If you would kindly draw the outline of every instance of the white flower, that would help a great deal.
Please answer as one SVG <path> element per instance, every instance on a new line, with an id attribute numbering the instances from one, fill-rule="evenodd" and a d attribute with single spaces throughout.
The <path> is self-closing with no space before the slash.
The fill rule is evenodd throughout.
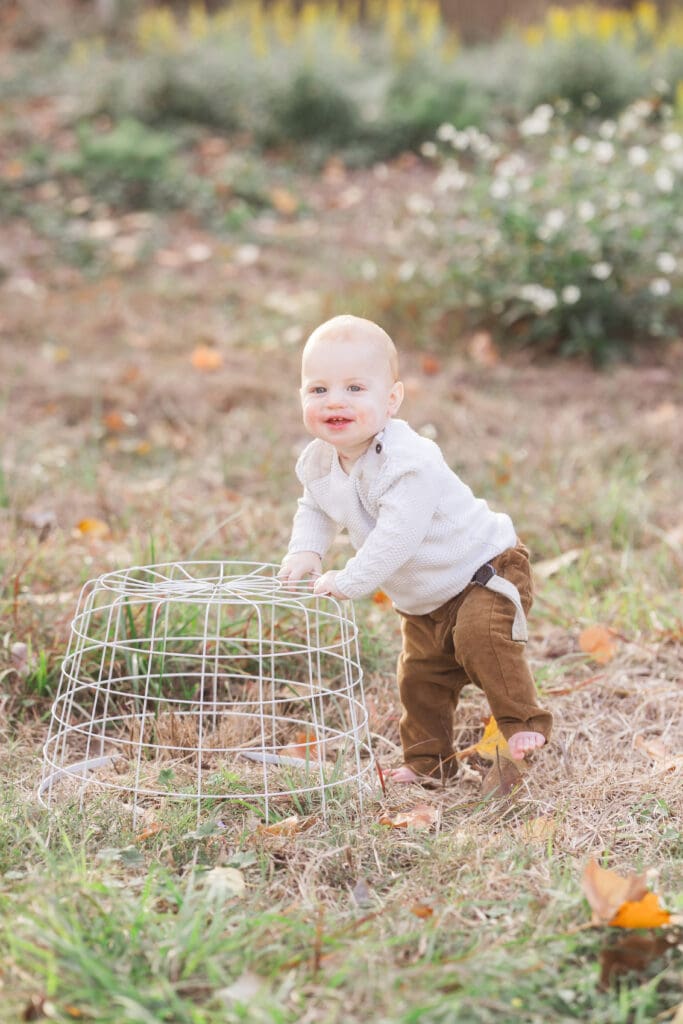
<path id="1" fill-rule="evenodd" d="M 566 219 L 565 213 L 559 209 L 554 209 L 547 212 L 543 221 L 537 232 L 538 237 L 543 240 L 547 240 L 551 238 L 564 226 Z"/>
<path id="2" fill-rule="evenodd" d="M 454 136 L 451 141 L 454 148 L 463 151 L 469 148 L 470 142 L 469 135 L 464 131 L 456 131 Z"/>
<path id="3" fill-rule="evenodd" d="M 585 93 L 582 98 L 583 105 L 589 110 L 594 110 L 599 107 L 601 102 L 598 96 L 594 92 Z"/>
<path id="4" fill-rule="evenodd" d="M 596 143 L 594 147 L 594 153 L 596 160 L 600 163 L 605 164 L 609 163 L 613 159 L 615 152 L 614 146 L 610 141 L 602 140 Z"/>
<path id="5" fill-rule="evenodd" d="M 437 428 L 434 424 L 430 423 L 425 423 L 419 429 L 420 435 L 429 439 L 434 440 L 437 438 L 438 434 Z"/>
<path id="6" fill-rule="evenodd" d="M 629 189 L 624 195 L 624 199 L 628 205 L 633 208 L 640 208 L 643 204 L 643 198 L 639 193 Z"/>
<path id="7" fill-rule="evenodd" d="M 434 158 L 438 152 L 436 145 L 432 142 L 426 142 L 421 145 L 420 150 L 421 153 L 425 158 L 430 159 Z"/>
<path id="8" fill-rule="evenodd" d="M 581 200 L 577 205 L 577 212 L 580 220 L 585 223 L 591 221 L 595 217 L 596 209 L 593 203 L 588 200 Z"/>
<path id="9" fill-rule="evenodd" d="M 517 176 L 521 171 L 525 169 L 526 165 L 524 158 L 518 153 L 512 153 L 507 155 L 496 165 L 495 170 L 496 175 L 503 178 L 512 178 Z"/>
<path id="10" fill-rule="evenodd" d="M 448 123 L 443 123 L 438 128 L 436 132 L 436 136 L 440 141 L 447 142 L 451 141 L 455 138 L 456 130 L 452 124 Z"/>
<path id="11" fill-rule="evenodd" d="M 603 139 L 610 139 L 615 136 L 617 129 L 617 123 L 613 120 L 606 120 L 601 123 L 598 130 L 600 135 Z"/>
<path id="12" fill-rule="evenodd" d="M 468 178 L 466 174 L 460 169 L 456 161 L 448 161 L 434 182 L 434 188 L 437 192 L 442 193 L 452 190 L 461 190 L 467 184 Z"/>
<path id="13" fill-rule="evenodd" d="M 403 261 L 398 268 L 397 275 L 400 281 L 407 282 L 413 278 L 416 270 L 416 264 L 411 261 Z"/>
<path id="14" fill-rule="evenodd" d="M 664 278 L 654 278 L 649 285 L 649 290 L 653 295 L 661 297 L 670 293 L 671 289 L 671 285 L 668 279 Z"/>
<path id="15" fill-rule="evenodd" d="M 671 171 L 668 167 L 659 167 L 655 172 L 654 177 L 655 183 L 658 189 L 664 193 L 670 193 L 673 191 L 675 182 L 673 173 Z"/>
<path id="16" fill-rule="evenodd" d="M 556 144 L 552 146 L 551 151 L 550 151 L 552 159 L 559 162 L 567 158 L 568 152 L 568 148 L 564 145 L 560 144 Z"/>
<path id="17" fill-rule="evenodd" d="M 495 199 L 506 199 L 510 194 L 511 188 L 507 180 L 501 178 L 497 178 L 492 183 L 489 190 L 490 196 Z"/>
<path id="18" fill-rule="evenodd" d="M 677 267 L 677 260 L 670 252 L 661 252 L 657 254 L 656 261 L 657 268 L 664 274 L 670 274 L 674 273 Z"/>
<path id="19" fill-rule="evenodd" d="M 538 284 L 529 284 L 521 287 L 519 293 L 519 297 L 533 305 L 537 312 L 543 314 L 548 312 L 557 306 L 557 297 L 554 291 Z"/>
<path id="20" fill-rule="evenodd" d="M 562 289 L 561 296 L 563 303 L 567 305 L 573 305 L 581 298 L 581 290 L 576 285 L 567 285 Z"/>
<path id="21" fill-rule="evenodd" d="M 516 178 L 515 178 L 513 183 L 515 190 L 519 193 L 525 193 L 531 190 L 532 184 L 532 180 L 530 176 L 526 175 L 522 175 Z"/>
<path id="22" fill-rule="evenodd" d="M 589 152 L 591 148 L 591 142 L 586 136 L 580 135 L 574 141 L 573 145 L 575 150 L 580 154 L 584 154 Z"/>
<path id="23" fill-rule="evenodd" d="M 601 261 L 594 264 L 591 268 L 591 272 L 596 279 L 601 280 L 605 280 L 609 278 L 613 269 L 610 263 L 603 261 Z"/>
<path id="24" fill-rule="evenodd" d="M 639 167 L 645 165 L 648 160 L 648 153 L 644 146 L 636 145 L 631 147 L 630 147 L 627 154 L 629 163 L 634 167 Z"/>
<path id="25" fill-rule="evenodd" d="M 683 138 L 678 132 L 667 132 L 662 137 L 660 143 L 662 149 L 667 152 L 672 152 L 680 148 L 683 144 Z"/>
<path id="26" fill-rule="evenodd" d="M 376 279 L 378 272 L 377 264 L 372 259 L 365 259 L 361 265 L 360 270 L 362 278 L 366 281 L 372 281 Z"/>
<path id="27" fill-rule="evenodd" d="M 621 196 L 617 193 L 610 193 L 606 196 L 605 203 L 606 207 L 611 211 L 618 210 L 622 204 L 622 200 Z"/>
<path id="28" fill-rule="evenodd" d="M 433 210 L 434 205 L 431 199 L 419 193 L 413 193 L 406 199 L 406 207 L 411 214 L 416 215 L 430 214 Z"/>
<path id="29" fill-rule="evenodd" d="M 531 114 L 520 122 L 519 127 L 520 133 L 524 136 L 544 135 L 548 132 L 554 113 L 553 107 L 549 104 L 542 104 L 534 109 Z"/>

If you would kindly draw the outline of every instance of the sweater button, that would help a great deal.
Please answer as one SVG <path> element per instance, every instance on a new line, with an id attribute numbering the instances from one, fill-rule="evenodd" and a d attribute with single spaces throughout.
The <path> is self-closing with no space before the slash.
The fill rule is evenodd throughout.
<path id="1" fill-rule="evenodd" d="M 382 444 L 378 442 L 375 447 L 376 454 L 380 454 L 382 450 Z"/>

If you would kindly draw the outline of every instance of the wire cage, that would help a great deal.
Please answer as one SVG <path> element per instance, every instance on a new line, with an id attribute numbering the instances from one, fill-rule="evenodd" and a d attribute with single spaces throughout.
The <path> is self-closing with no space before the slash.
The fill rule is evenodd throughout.
<path id="1" fill-rule="evenodd" d="M 331 795 L 362 801 L 375 776 L 353 604 L 314 594 L 309 580 L 286 587 L 276 576 L 278 566 L 246 562 L 179 562 L 117 570 L 88 582 L 81 591 L 43 754 L 43 774 L 38 797 L 49 808 L 59 795 L 77 796 L 82 808 L 88 793 L 107 791 L 121 795 L 137 820 L 142 810 L 166 798 L 196 801 L 198 819 L 205 801 L 254 801 L 268 820 L 273 801 L 304 796 L 325 815 Z"/>

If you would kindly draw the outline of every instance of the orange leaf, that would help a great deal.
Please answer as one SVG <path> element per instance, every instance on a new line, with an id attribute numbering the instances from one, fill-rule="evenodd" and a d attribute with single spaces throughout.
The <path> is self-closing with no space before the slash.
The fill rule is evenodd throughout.
<path id="1" fill-rule="evenodd" d="M 432 907 L 429 906 L 422 903 L 415 903 L 410 908 L 410 912 L 414 915 L 422 919 L 426 919 L 432 916 L 434 912 Z"/>
<path id="2" fill-rule="evenodd" d="M 76 525 L 79 532 L 94 539 L 104 539 L 110 536 L 110 528 L 107 523 L 97 518 L 85 518 Z"/>
<path id="3" fill-rule="evenodd" d="M 124 431 L 126 428 L 126 423 L 121 413 L 117 411 L 110 411 L 103 416 L 103 424 L 108 431 L 112 433 L 116 433 Z"/>
<path id="4" fill-rule="evenodd" d="M 268 825 L 259 826 L 258 831 L 263 834 L 281 836 L 292 836 L 299 832 L 300 828 L 300 819 L 294 815 Z"/>
<path id="5" fill-rule="evenodd" d="M 669 912 L 660 907 L 658 894 L 648 891 L 642 899 L 635 901 L 628 901 L 622 904 L 614 918 L 608 923 L 613 926 L 627 929 L 660 927 L 669 923 L 671 916 Z"/>
<path id="6" fill-rule="evenodd" d="M 595 859 L 591 859 L 586 866 L 582 879 L 582 889 L 591 908 L 593 924 L 610 924 L 625 903 L 641 900 L 647 894 L 645 874 L 637 875 L 632 874 L 625 878 L 613 871 L 600 867 Z"/>
<path id="7" fill-rule="evenodd" d="M 383 591 L 379 590 L 373 594 L 372 599 L 374 603 L 383 607 L 391 607 L 393 601 Z"/>
<path id="8" fill-rule="evenodd" d="M 485 331 L 478 331 L 471 338 L 468 345 L 468 352 L 473 361 L 479 365 L 485 367 L 492 367 L 497 365 L 500 360 L 500 352 L 493 340 L 491 334 Z"/>
<path id="9" fill-rule="evenodd" d="M 406 828 L 410 827 L 421 830 L 430 829 L 435 823 L 438 817 L 438 809 L 432 805 L 421 803 L 410 809 L 396 813 L 392 816 L 385 815 L 380 818 L 380 824 L 395 828 Z"/>
<path id="10" fill-rule="evenodd" d="M 167 827 L 157 822 L 153 822 L 150 826 L 142 830 L 135 838 L 137 842 L 142 842 L 156 835 Z"/>
<path id="11" fill-rule="evenodd" d="M 191 363 L 194 368 L 203 372 L 212 372 L 218 369 L 222 366 L 223 360 L 222 354 L 215 348 L 205 345 L 198 345 L 194 350 L 191 356 Z"/>
<path id="12" fill-rule="evenodd" d="M 314 733 L 309 731 L 301 730 L 296 733 L 294 743 L 281 748 L 280 753 L 285 756 L 311 760 L 319 760 L 321 756 L 319 746 Z"/>
<path id="13" fill-rule="evenodd" d="M 590 655 L 598 664 L 605 664 L 611 660 L 616 653 L 616 646 L 614 642 L 614 631 L 604 625 L 596 625 L 584 629 L 579 636 L 579 645 L 581 650 Z"/>
<path id="14" fill-rule="evenodd" d="M 422 357 L 421 363 L 422 367 L 422 372 L 426 375 L 437 375 L 441 370 L 441 364 L 438 358 L 431 354 L 425 353 Z"/>

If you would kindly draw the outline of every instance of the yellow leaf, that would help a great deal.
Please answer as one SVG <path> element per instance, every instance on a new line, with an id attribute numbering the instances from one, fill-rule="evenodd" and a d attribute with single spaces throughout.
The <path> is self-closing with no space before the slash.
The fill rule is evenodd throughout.
<path id="1" fill-rule="evenodd" d="M 423 803 L 416 805 L 410 809 L 396 813 L 392 816 L 386 814 L 380 818 L 380 824 L 395 828 L 412 828 L 420 830 L 430 829 L 435 823 L 438 817 L 438 811 L 435 806 Z"/>
<path id="2" fill-rule="evenodd" d="M 595 859 L 591 859 L 585 868 L 582 879 L 582 889 L 591 908 L 593 924 L 610 924 L 625 903 L 642 900 L 647 891 L 646 887 L 645 874 L 624 877 L 611 870 L 600 867 Z"/>
<path id="3" fill-rule="evenodd" d="M 97 518 L 85 518 L 77 523 L 77 528 L 80 533 L 94 539 L 104 539 L 110 536 L 110 528 L 107 523 Z"/>
<path id="4" fill-rule="evenodd" d="M 616 655 L 616 646 L 614 642 L 614 631 L 603 625 L 596 625 L 584 629 L 579 636 L 579 645 L 581 650 L 591 656 L 593 660 L 600 664 L 606 664 Z"/>
<path id="5" fill-rule="evenodd" d="M 671 916 L 669 912 L 660 907 L 658 894 L 648 891 L 642 899 L 635 901 L 628 901 L 622 904 L 614 918 L 608 923 L 613 926 L 627 929 L 642 928 L 651 928 L 660 927 L 669 923 Z"/>
<path id="6" fill-rule="evenodd" d="M 476 754 L 487 760 L 495 761 L 498 756 L 512 760 L 507 741 L 500 731 L 495 719 L 492 715 L 488 721 L 481 739 L 475 744 L 457 753 L 456 757 L 460 760 Z"/>
<path id="7" fill-rule="evenodd" d="M 222 367 L 223 359 L 221 352 L 214 348 L 206 345 L 198 345 L 191 354 L 191 363 L 194 368 L 203 372 L 212 372 Z"/>

